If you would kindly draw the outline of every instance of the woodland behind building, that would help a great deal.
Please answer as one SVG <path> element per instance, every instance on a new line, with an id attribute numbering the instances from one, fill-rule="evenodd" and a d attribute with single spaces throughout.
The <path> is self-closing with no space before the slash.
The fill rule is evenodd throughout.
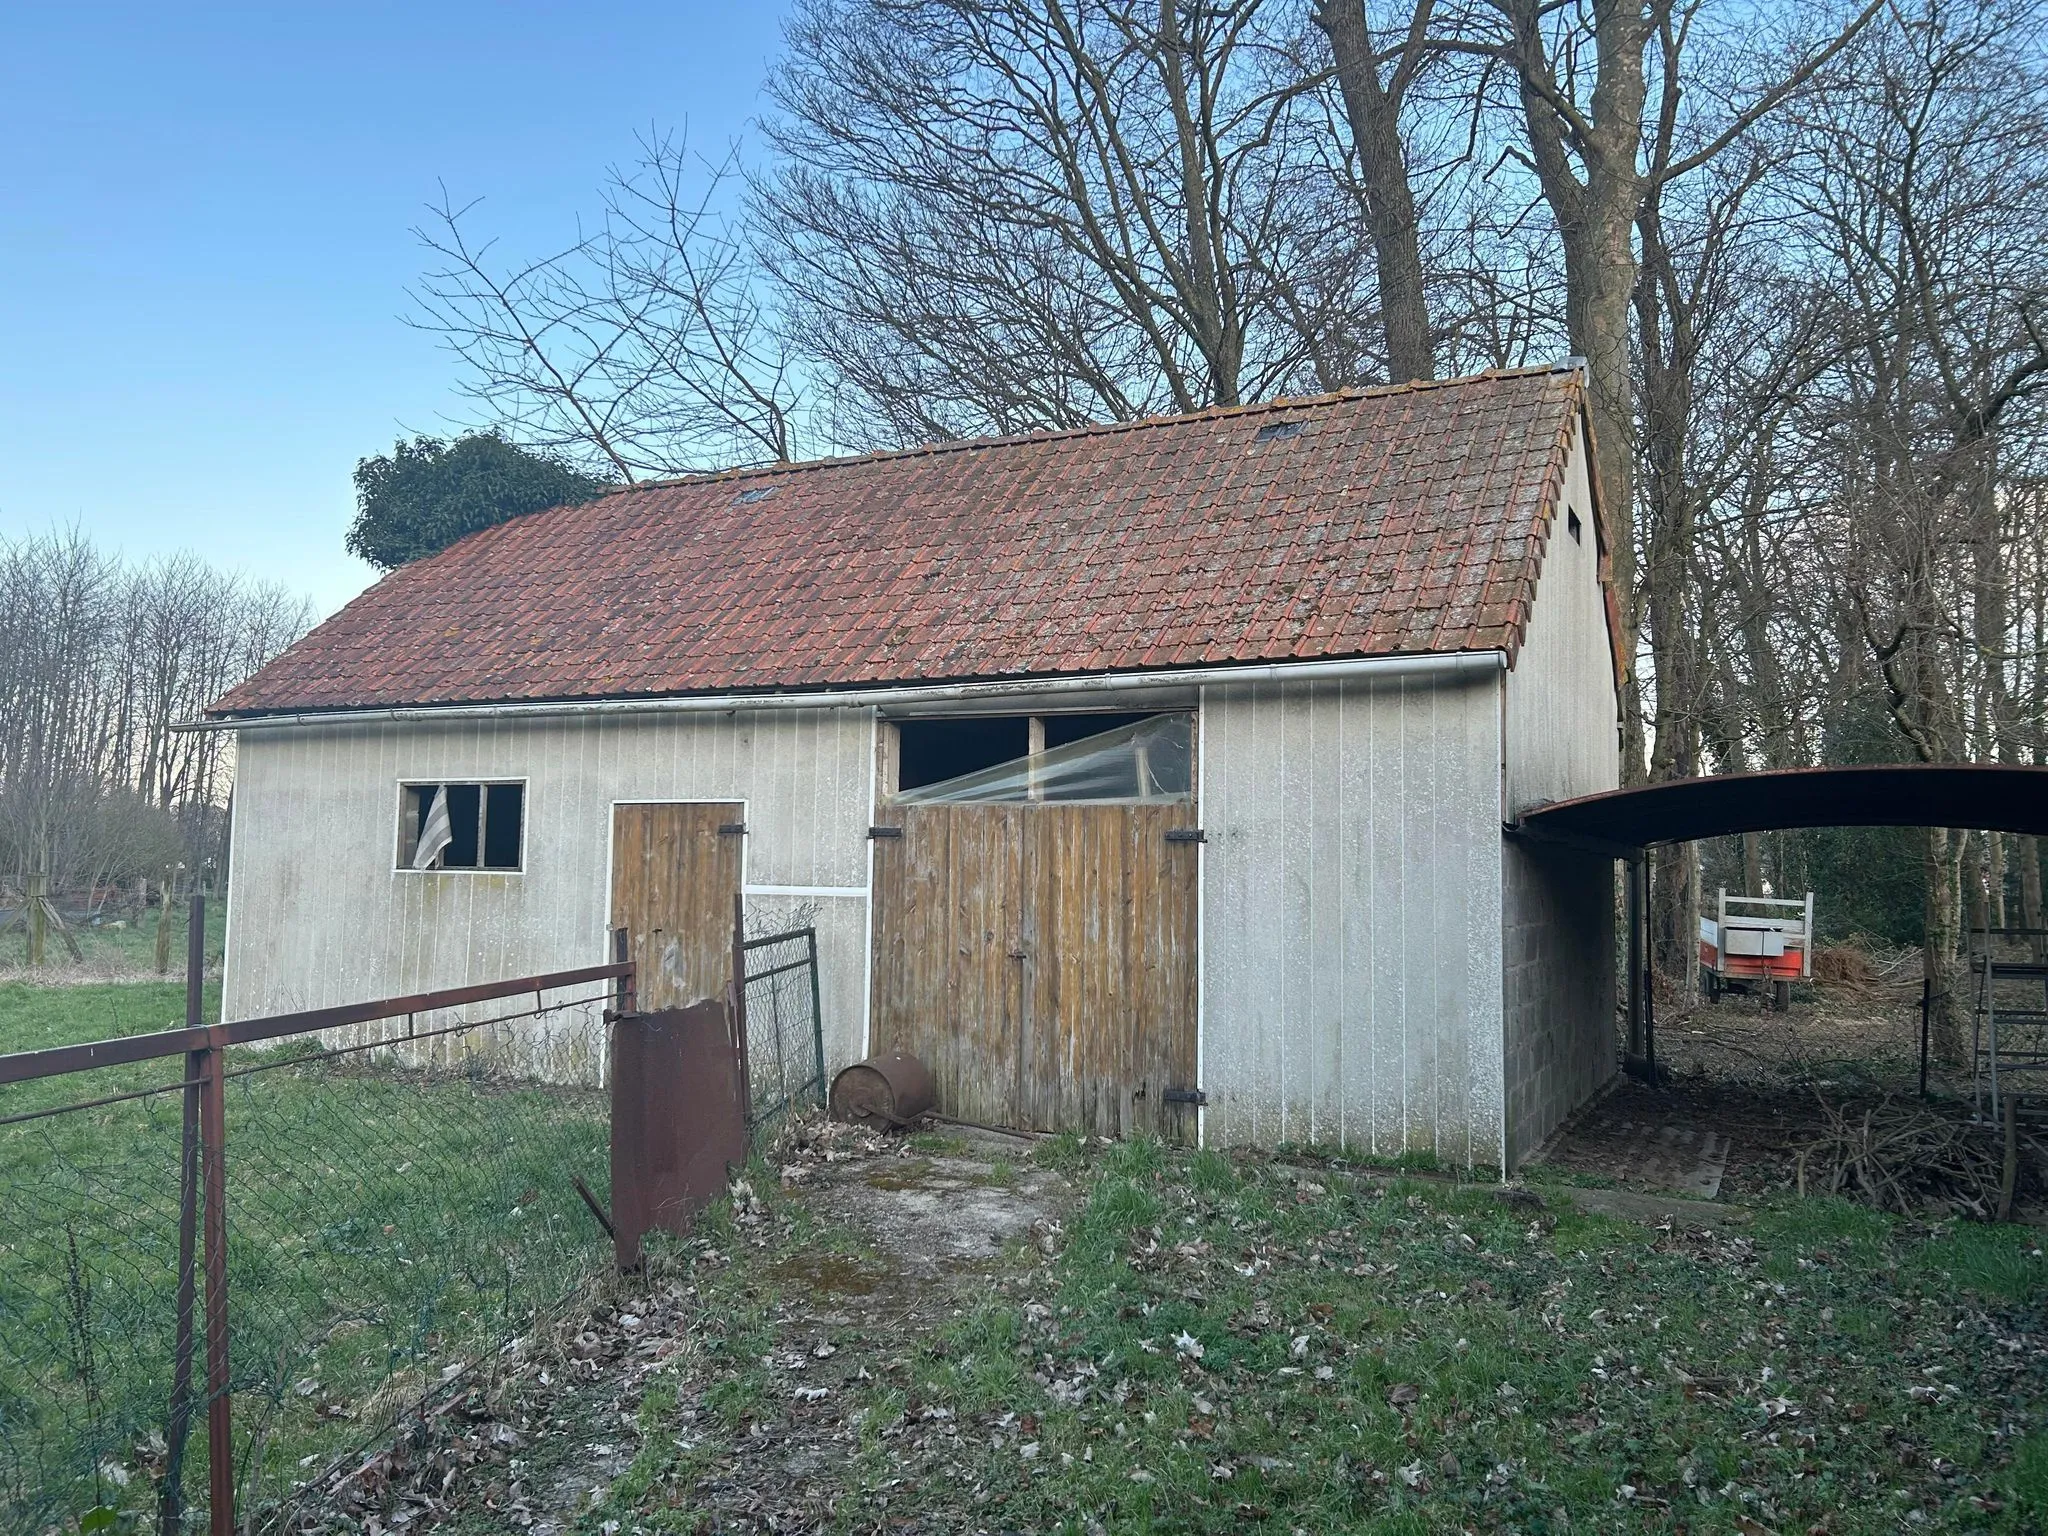
<path id="1" fill-rule="evenodd" d="M 277 587 L 252 583 L 184 555 L 127 565 L 75 531 L 0 542 L 0 884 L 21 891 L 32 873 L 45 875 L 51 890 L 77 904 L 101 904 L 115 886 L 134 893 L 142 881 L 214 885 L 224 866 L 232 756 L 226 737 L 173 730 L 304 632 L 312 617 L 309 603 Z"/>

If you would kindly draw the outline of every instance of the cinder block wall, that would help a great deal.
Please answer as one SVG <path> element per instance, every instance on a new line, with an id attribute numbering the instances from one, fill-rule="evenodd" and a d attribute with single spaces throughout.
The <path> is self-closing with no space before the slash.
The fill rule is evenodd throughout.
<path id="1" fill-rule="evenodd" d="M 1516 1166 L 1573 1111 L 1602 1087 L 1617 1069 L 1614 863 L 1610 859 L 1508 838 L 1503 851 L 1504 1017 L 1509 1168 Z"/>

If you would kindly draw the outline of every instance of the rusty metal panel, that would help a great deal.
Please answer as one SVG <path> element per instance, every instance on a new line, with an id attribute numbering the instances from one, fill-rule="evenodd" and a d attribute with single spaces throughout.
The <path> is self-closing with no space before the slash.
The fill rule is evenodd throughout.
<path id="1" fill-rule="evenodd" d="M 652 1229 L 681 1233 L 691 1217 L 725 1190 L 731 1167 L 745 1160 L 747 1145 L 745 1104 L 732 1025 L 723 1002 L 708 999 L 690 1007 L 622 1017 L 614 1022 L 611 1122 L 612 1219 L 618 1265 L 629 1270 L 640 1262 L 642 1237 Z"/>
<path id="2" fill-rule="evenodd" d="M 724 996 L 732 975 L 732 920 L 741 889 L 742 837 L 723 830 L 741 819 L 741 805 L 729 802 L 622 804 L 614 808 L 611 926 L 627 930 L 640 1007 L 652 1011 Z"/>
<path id="3" fill-rule="evenodd" d="M 884 807 L 882 823 L 903 828 L 903 837 L 876 844 L 875 1049 L 916 1055 L 930 1066 L 941 1112 L 986 1124 L 1109 1135 L 1148 1131 L 1175 1139 L 1194 1139 L 1195 1109 L 1166 1092 L 1195 1089 L 1198 846 L 1165 835 L 1196 824 L 1191 805 L 953 805 Z"/>

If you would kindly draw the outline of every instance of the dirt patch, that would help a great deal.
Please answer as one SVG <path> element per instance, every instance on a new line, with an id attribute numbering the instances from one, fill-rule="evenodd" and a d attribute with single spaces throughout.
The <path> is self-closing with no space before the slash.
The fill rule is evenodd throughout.
<path id="1" fill-rule="evenodd" d="M 858 1234 L 900 1275 L 921 1280 L 991 1262 L 1010 1246 L 1056 1229 L 1073 1194 L 1062 1176 L 1034 1165 L 1014 1163 L 1019 1144 L 968 1132 L 965 1152 L 940 1156 L 880 1156 L 852 1164 L 826 1165 L 794 1182 L 813 1214 Z"/>
<path id="2" fill-rule="evenodd" d="M 1660 1064 L 1683 1078 L 1702 1077 L 1750 1086 L 1896 1089 L 1911 1085 L 1916 1091 L 1919 1035 L 1919 983 L 1873 979 L 1866 983 L 1796 988 L 1794 1005 L 1783 1014 L 1770 1009 L 1767 997 L 1734 994 L 1678 1012 L 1659 1011 L 1657 1042 Z"/>

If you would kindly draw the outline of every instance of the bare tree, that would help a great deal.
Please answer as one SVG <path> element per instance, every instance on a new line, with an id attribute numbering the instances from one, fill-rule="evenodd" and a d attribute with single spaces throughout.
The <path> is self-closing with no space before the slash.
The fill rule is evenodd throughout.
<path id="1" fill-rule="evenodd" d="M 2013 519 L 2048 450 L 2041 405 L 2048 393 L 2048 80 L 2026 53 L 2021 17 L 1933 0 L 1858 50 L 1856 67 L 1795 118 L 1796 151 L 1783 193 L 1801 237 L 1808 324 L 1801 413 L 1826 512 L 1821 552 L 1905 746 L 1923 762 L 2014 755 L 2014 700 L 2040 665 L 2039 636 L 2017 637 L 2009 596 Z M 1938 1041 L 1950 1056 L 1961 1048 L 1954 956 L 1963 909 L 1964 839 L 1936 828 L 1925 843 L 1928 978 L 1945 1002 L 1937 1017 Z"/>
<path id="2" fill-rule="evenodd" d="M 1379 307 L 1389 376 L 1396 381 L 1435 377 L 1435 340 L 1430 319 L 1418 208 L 1410 178 L 1403 120 L 1410 88 L 1433 55 L 1431 27 L 1437 0 L 1417 0 L 1382 34 L 1363 0 L 1315 0 L 1313 21 L 1329 40 L 1373 238 Z"/>
<path id="3" fill-rule="evenodd" d="M 416 234 L 438 263 L 415 287 L 415 324 L 440 336 L 463 366 L 464 389 L 511 437 L 596 465 L 626 481 L 743 461 L 788 460 L 799 455 L 804 397 L 798 372 L 767 307 L 749 243 L 732 225 L 728 206 L 739 193 L 736 152 L 714 163 L 695 160 L 679 137 L 651 132 L 640 139 L 638 160 L 608 177 L 598 226 L 549 256 L 502 259 L 494 241 L 471 234 L 477 202 L 456 205 L 445 193 Z"/>
<path id="4" fill-rule="evenodd" d="M 1511 79 L 1524 138 L 1512 151 L 1531 172 L 1552 215 L 1563 252 L 1564 310 L 1572 345 L 1587 361 L 1599 476 L 1615 532 L 1613 569 L 1622 591 L 1630 657 L 1643 618 L 1637 557 L 1635 488 L 1639 399 L 1631 343 L 1639 275 L 1637 239 L 1647 205 L 1653 212 L 1662 191 L 1714 162 L 1805 86 L 1882 10 L 1887 0 L 1870 0 L 1837 29 L 1766 67 L 1762 49 L 1710 34 L 1702 19 L 1703 0 L 1487 0 L 1492 25 L 1440 45 L 1502 64 Z M 1750 67 L 1728 72 L 1717 90 L 1687 93 L 1686 84 L 1704 84 L 1697 57 L 1711 41 Z M 1624 718 L 1626 771 L 1643 768 L 1643 714 L 1634 677 Z"/>
<path id="5" fill-rule="evenodd" d="M 306 630 L 310 606 L 276 588 L 253 585 L 180 555 L 128 569 L 75 531 L 0 543 L 0 874 L 15 881 L 32 872 L 47 873 L 57 888 L 73 889 L 160 872 L 166 862 L 184 862 L 196 872 L 219 861 L 230 765 L 216 736 L 173 734 L 172 724 L 191 717 Z"/>
<path id="6" fill-rule="evenodd" d="M 1147 8 L 1096 0 L 985 4 L 954 0 L 807 0 L 787 27 L 788 54 L 770 84 L 779 109 L 768 130 L 780 163 L 760 184 L 755 219 L 805 349 L 897 438 L 999 432 L 1186 410 L 1359 381 L 1371 302 L 1371 269 L 1353 209 L 1315 162 L 1327 128 L 1288 57 L 1292 39 L 1261 0 L 1223 6 L 1166 0 Z"/>

